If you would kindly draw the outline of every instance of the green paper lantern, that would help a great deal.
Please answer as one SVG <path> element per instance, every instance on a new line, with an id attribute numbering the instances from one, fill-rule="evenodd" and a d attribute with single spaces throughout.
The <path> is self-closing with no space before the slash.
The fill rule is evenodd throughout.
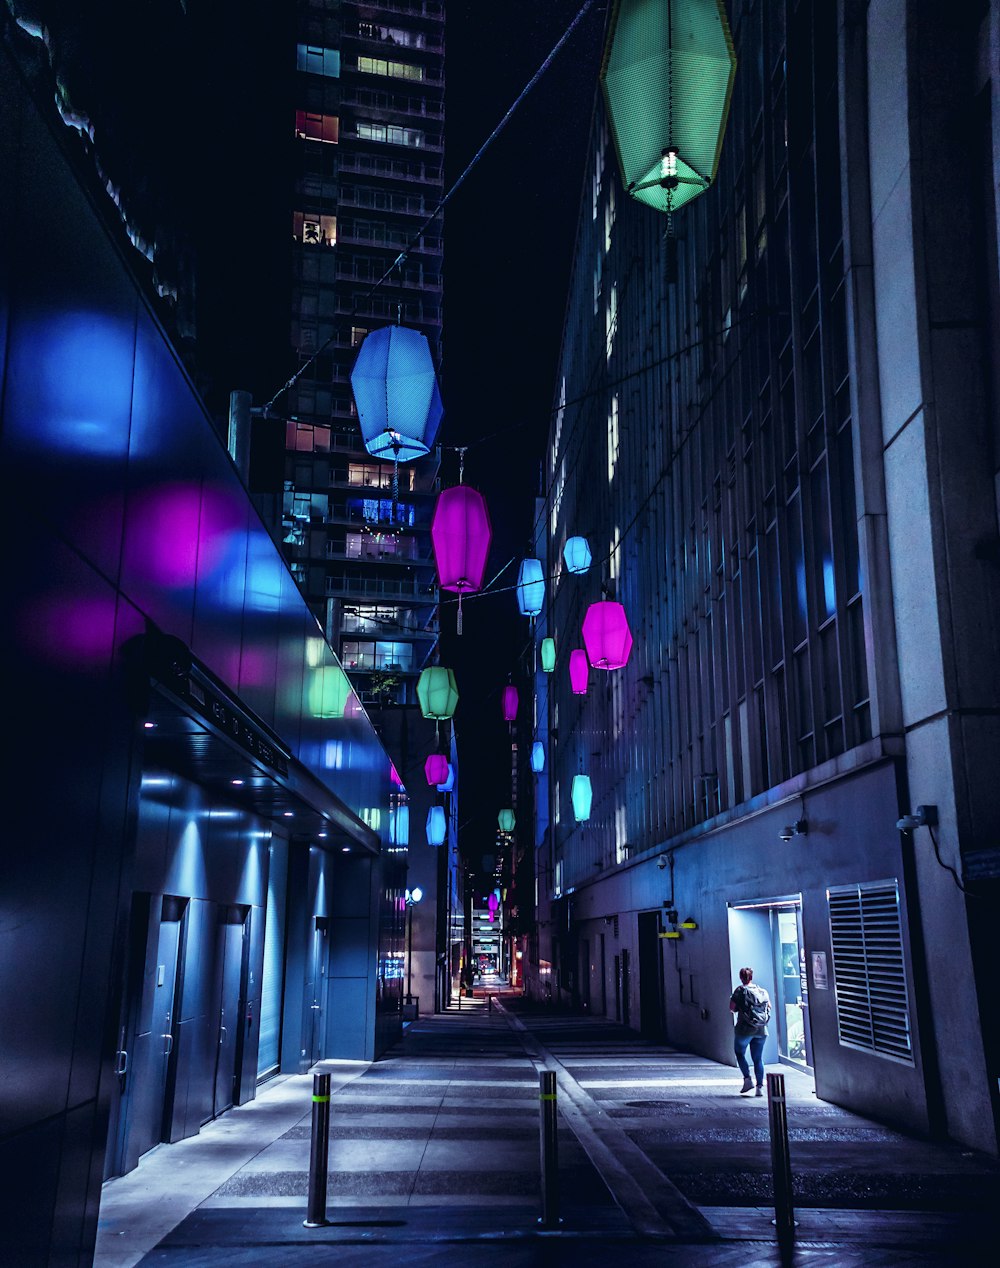
<path id="1" fill-rule="evenodd" d="M 571 798 L 575 820 L 580 823 L 589 820 L 591 814 L 592 800 L 592 790 L 590 778 L 584 774 L 574 775 L 571 791 Z"/>
<path id="2" fill-rule="evenodd" d="M 542 638 L 540 649 L 541 664 L 544 672 L 549 673 L 554 671 L 556 660 L 556 650 L 554 638 L 549 637 Z"/>
<path id="3" fill-rule="evenodd" d="M 516 821 L 514 811 L 509 808 L 499 810 L 498 817 L 498 821 L 499 827 L 502 832 L 509 833 L 513 832 L 515 827 Z"/>
<path id="4" fill-rule="evenodd" d="M 735 74 L 736 58 L 723 0 L 617 0 L 611 18 L 600 78 L 623 181 L 630 196 L 669 215 L 706 190 L 716 176 Z"/>
<path id="5" fill-rule="evenodd" d="M 416 690 L 419 704 L 424 717 L 438 721 L 451 719 L 454 714 L 459 697 L 454 671 L 442 666 L 430 666 L 421 671 Z"/>

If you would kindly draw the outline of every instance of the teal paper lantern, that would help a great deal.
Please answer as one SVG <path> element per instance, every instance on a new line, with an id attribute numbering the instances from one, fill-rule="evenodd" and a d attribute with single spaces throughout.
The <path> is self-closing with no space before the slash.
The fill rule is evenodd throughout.
<path id="1" fill-rule="evenodd" d="M 592 800 L 592 790 L 590 778 L 584 774 L 574 775 L 571 791 L 571 799 L 576 822 L 583 822 L 589 820 L 591 814 Z"/>
<path id="2" fill-rule="evenodd" d="M 429 809 L 426 821 L 426 835 L 428 844 L 434 846 L 441 846 L 445 840 L 446 830 L 446 821 L 443 807 L 435 805 Z"/>
<path id="3" fill-rule="evenodd" d="M 531 768 L 534 773 L 538 774 L 543 772 L 545 763 L 545 754 L 544 745 L 539 741 L 533 742 L 531 753 Z"/>
<path id="4" fill-rule="evenodd" d="M 416 692 L 423 717 L 438 721 L 450 719 L 454 714 L 459 697 L 454 671 L 442 666 L 429 666 L 421 672 L 417 685 Z"/>
<path id="5" fill-rule="evenodd" d="M 556 659 L 556 648 L 554 639 L 550 637 L 546 637 L 541 640 L 540 651 L 541 666 L 544 672 L 548 673 L 552 673 L 555 667 Z"/>
<path id="6" fill-rule="evenodd" d="M 516 824 L 516 818 L 513 810 L 509 808 L 505 808 L 500 810 L 498 814 L 498 824 L 501 832 L 508 833 L 513 832 Z"/>
<path id="7" fill-rule="evenodd" d="M 544 604 L 545 584 L 541 561 L 536 558 L 525 558 L 520 565 L 516 589 L 518 606 L 523 616 L 535 617 L 540 613 Z"/>
<path id="8" fill-rule="evenodd" d="M 568 539 L 563 550 L 564 561 L 569 572 L 575 574 L 584 574 L 588 572 L 592 562 L 592 552 L 586 539 L 581 536 L 575 536 Z"/>

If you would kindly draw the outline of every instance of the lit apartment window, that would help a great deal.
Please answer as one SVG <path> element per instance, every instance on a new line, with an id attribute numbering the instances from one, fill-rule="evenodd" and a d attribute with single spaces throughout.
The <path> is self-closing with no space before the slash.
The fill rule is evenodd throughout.
<path id="1" fill-rule="evenodd" d="M 425 77 L 425 72 L 422 66 L 406 63 L 363 56 L 358 57 L 358 68 L 360 72 L 416 81 L 422 81 Z"/>
<path id="2" fill-rule="evenodd" d="M 286 425 L 286 449 L 302 452 L 329 452 L 330 446 L 330 428 L 289 421 Z"/>
<path id="3" fill-rule="evenodd" d="M 392 487 L 392 472 L 378 465 L 351 463 L 348 468 L 348 484 L 388 489 Z"/>
<path id="4" fill-rule="evenodd" d="M 299 43 L 297 47 L 297 70 L 329 77 L 340 77 L 340 51 L 334 49 Z"/>
<path id="5" fill-rule="evenodd" d="M 330 215 L 297 212 L 293 213 L 293 235 L 296 241 L 309 245 L 335 246 L 337 238 L 337 225 L 336 216 Z"/>
<path id="6" fill-rule="evenodd" d="M 356 124 L 358 139 L 391 144 L 404 145 L 414 148 L 423 147 L 425 140 L 424 133 L 420 130 L 372 122 L 360 121 Z"/>
<path id="7" fill-rule="evenodd" d="M 344 608 L 342 613 L 341 628 L 344 633 L 367 634 L 378 634 L 394 627 L 399 627 L 401 622 L 400 609 L 395 606 L 361 605 L 354 608 Z"/>
<path id="8" fill-rule="evenodd" d="M 295 116 L 295 132 L 297 137 L 328 143 L 337 143 L 339 139 L 339 116 L 320 114 L 297 110 Z"/>

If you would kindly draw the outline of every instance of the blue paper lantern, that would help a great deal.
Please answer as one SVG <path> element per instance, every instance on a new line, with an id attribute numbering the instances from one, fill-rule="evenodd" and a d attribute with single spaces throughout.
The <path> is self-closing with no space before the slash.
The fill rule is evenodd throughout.
<path id="1" fill-rule="evenodd" d="M 568 539 L 564 547 L 563 555 L 566 566 L 569 572 L 575 574 L 585 574 L 590 568 L 592 561 L 592 553 L 586 538 L 579 536 L 575 536 Z"/>
<path id="2" fill-rule="evenodd" d="M 545 594 L 545 584 L 541 561 L 536 558 L 526 558 L 521 562 L 516 589 L 518 605 L 522 615 L 532 617 L 538 615 L 542 610 Z"/>
<path id="3" fill-rule="evenodd" d="M 438 791 L 445 792 L 450 792 L 454 790 L 455 777 L 455 773 L 453 765 L 449 761 L 448 766 L 448 773 L 446 779 L 437 785 Z"/>
<path id="4" fill-rule="evenodd" d="M 534 773 L 538 774 L 544 770 L 545 760 L 545 754 L 544 745 L 539 741 L 533 742 L 531 753 L 531 768 Z"/>
<path id="5" fill-rule="evenodd" d="M 426 823 L 426 833 L 428 844 L 434 846 L 441 846 L 445 840 L 446 830 L 446 821 L 443 807 L 435 805 L 429 808 Z"/>
<path id="6" fill-rule="evenodd" d="M 365 447 L 372 456 L 390 460 L 409 461 L 427 455 L 434 443 L 443 412 L 442 403 L 427 339 L 421 332 L 400 326 L 390 326 L 373 331 L 365 337 L 351 373 L 351 382 Z"/>

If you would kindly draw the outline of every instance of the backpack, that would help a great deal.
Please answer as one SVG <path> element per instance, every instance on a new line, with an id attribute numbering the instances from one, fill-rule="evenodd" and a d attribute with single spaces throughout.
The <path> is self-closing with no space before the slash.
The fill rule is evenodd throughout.
<path id="1" fill-rule="evenodd" d="M 738 1012 L 738 1018 L 740 1022 L 755 1029 L 764 1028 L 770 1019 L 771 1013 L 771 1006 L 766 994 L 754 985 L 741 987 L 743 993 L 742 1004 Z"/>

